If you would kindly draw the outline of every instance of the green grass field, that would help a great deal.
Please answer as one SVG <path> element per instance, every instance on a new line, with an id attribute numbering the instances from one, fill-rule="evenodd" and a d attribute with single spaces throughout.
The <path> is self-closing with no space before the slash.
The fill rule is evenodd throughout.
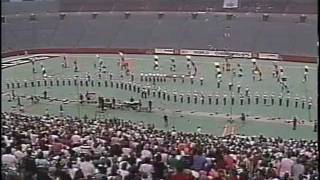
<path id="1" fill-rule="evenodd" d="M 282 89 L 272 76 L 272 61 L 257 61 L 263 72 L 263 81 L 253 81 L 251 73 L 252 61 L 245 59 L 234 59 L 230 60 L 234 68 L 239 62 L 244 70 L 244 77 L 233 77 L 234 85 L 241 84 L 242 88 L 249 87 L 253 96 L 257 91 L 260 96 L 265 93 L 269 95 L 275 94 L 275 105 L 263 105 L 262 98 L 256 106 L 253 97 L 249 106 L 246 101 L 242 107 L 239 103 L 239 96 L 234 89 L 236 103 L 232 107 L 228 99 L 227 105 L 222 104 L 221 98 L 223 94 L 230 96 L 228 85 L 232 77 L 231 72 L 223 72 L 221 88 L 217 88 L 217 81 L 215 74 L 214 62 L 224 62 L 223 58 L 192 57 L 199 69 L 193 85 L 187 77 L 183 84 L 179 78 L 175 83 L 170 79 L 165 82 L 155 84 L 169 92 L 175 91 L 185 94 L 196 91 L 205 94 L 220 95 L 219 105 L 209 105 L 207 101 L 202 105 L 198 97 L 198 103 L 194 104 L 193 99 L 189 105 L 184 98 L 184 103 L 174 102 L 172 96 L 170 101 L 151 96 L 142 100 L 145 105 L 149 99 L 153 99 L 154 113 L 117 110 L 108 110 L 105 116 L 118 117 L 135 121 L 143 121 L 147 123 L 153 123 L 159 128 L 163 128 L 163 116 L 166 112 L 169 117 L 170 126 L 174 126 L 179 130 L 195 132 L 197 127 L 201 125 L 203 132 L 221 135 L 229 117 L 225 116 L 232 111 L 232 116 L 235 120 L 234 124 L 240 126 L 239 133 L 249 135 L 256 135 L 261 134 L 269 136 L 279 136 L 285 138 L 295 138 L 316 139 L 317 133 L 313 132 L 313 122 L 307 122 L 317 120 L 317 73 L 316 64 L 309 64 L 309 78 L 307 83 L 302 82 L 305 63 L 298 63 L 278 62 L 283 68 L 288 79 L 288 83 L 291 99 L 289 108 L 285 106 L 285 100 L 282 106 L 278 106 L 278 96 Z M 84 79 L 86 72 L 90 72 L 91 76 L 97 76 L 97 68 L 94 67 L 94 63 L 98 64 L 95 55 L 68 55 L 68 62 L 70 68 L 65 69 L 61 68 L 62 57 L 41 61 L 45 65 L 48 75 L 62 79 L 77 76 Z M 170 56 L 159 56 L 160 68 L 157 72 L 153 71 L 153 56 L 143 55 L 125 55 L 130 62 L 130 66 L 135 75 L 135 83 L 146 85 L 151 82 L 140 82 L 140 73 L 162 73 L 170 74 Z M 42 79 L 40 62 L 36 62 L 37 73 L 33 76 L 31 63 L 2 70 L 2 93 L 11 91 L 6 86 L 7 81 L 25 80 Z M 74 86 L 65 86 L 32 87 L 15 89 L 16 94 L 23 95 L 42 95 L 44 90 L 48 90 L 48 96 L 69 99 L 78 99 L 78 87 Z M 103 82 L 101 87 L 83 86 L 79 88 L 80 93 L 91 91 L 97 92 L 97 96 L 112 97 L 122 100 L 127 100 L 131 97 L 138 99 L 142 96 L 132 91 L 108 87 L 104 87 Z M 38 104 L 33 104 L 29 101 L 22 99 L 26 112 L 36 114 L 44 114 L 47 108 L 52 114 L 59 115 L 59 103 L 53 103 L 42 101 Z M 82 117 L 86 114 L 90 117 L 94 117 L 97 109 L 97 105 L 80 105 L 72 103 L 64 105 L 65 114 Z M 117 65 L 118 55 L 101 55 L 107 70 L 113 73 L 114 82 L 120 81 L 120 69 Z M 309 112 L 307 106 L 302 110 L 300 101 L 298 108 L 294 107 L 294 96 L 304 97 L 312 97 L 313 103 L 312 108 Z M 182 56 L 176 56 L 176 74 L 186 74 L 186 58 Z M 296 131 L 292 131 L 292 125 L 285 123 L 283 119 L 292 119 L 293 115 L 306 121 L 305 125 L 298 126 Z M 17 105 L 17 101 L 8 102 L 8 97 L 2 95 L 2 111 L 11 111 L 12 107 Z M 239 115 L 243 112 L 249 115 L 245 125 L 239 119 Z M 72 66 L 75 59 L 78 63 L 81 72 L 75 73 Z M 199 77 L 204 77 L 204 85 L 200 86 Z M 265 120 L 273 117 L 280 117 L 282 120 Z M 130 76 L 125 77 L 123 81 L 130 82 Z M 109 75 L 103 75 L 102 79 L 109 79 Z M 261 119 L 254 119 L 257 115 Z M 98 77 L 92 77 L 97 81 Z M 216 112 L 216 115 L 209 115 Z"/>

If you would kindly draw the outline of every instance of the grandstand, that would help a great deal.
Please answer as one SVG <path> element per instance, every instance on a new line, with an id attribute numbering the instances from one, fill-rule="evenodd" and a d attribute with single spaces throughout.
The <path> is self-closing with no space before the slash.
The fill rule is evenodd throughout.
<path id="1" fill-rule="evenodd" d="M 317 1 L 313 0 L 2 0 L 1 55 L 2 82 L 1 121 L 2 178 L 7 180 L 16 179 L 52 180 L 56 179 L 115 180 L 227 180 L 283 180 L 318 179 L 318 77 L 318 64 Z"/>
<path id="2" fill-rule="evenodd" d="M 282 1 L 274 0 L 242 0 L 238 1 L 238 8 L 230 10 L 223 7 L 224 0 L 217 0 L 213 1 L 209 0 L 178 0 L 174 1 L 166 0 L 119 0 L 117 1 L 105 0 L 43 0 L 39 1 L 33 0 L 24 1 L 22 0 L 2 0 L 3 14 L 20 14 L 34 12 L 32 13 L 41 12 L 87 12 L 110 11 L 171 11 L 175 12 L 179 11 L 182 12 L 186 11 L 205 12 L 209 11 L 218 12 L 239 12 L 244 13 L 248 12 L 263 13 L 310 14 L 317 14 L 317 1 L 313 0 L 280 0 Z"/>
<path id="3" fill-rule="evenodd" d="M 210 44 L 216 49 L 222 50 L 228 48 L 237 51 L 263 52 L 278 53 L 284 55 L 317 56 L 317 30 L 316 25 L 317 19 L 315 15 L 308 16 L 307 23 L 299 23 L 299 15 L 289 15 L 285 16 L 275 14 L 270 16 L 269 22 L 262 21 L 262 15 L 252 14 L 237 14 L 233 20 L 229 21 L 226 20 L 226 15 L 221 13 L 209 13 L 199 14 L 196 19 L 192 19 L 190 13 L 181 13 L 167 12 L 162 19 L 158 20 L 157 13 L 149 12 L 132 12 L 129 19 L 124 19 L 124 13 L 118 12 L 108 12 L 106 13 L 100 13 L 97 18 L 93 20 L 90 13 L 73 13 L 67 14 L 64 20 L 59 20 L 59 14 L 52 13 L 36 15 L 36 21 L 29 21 L 29 15 L 6 16 L 6 23 L 2 23 L 2 52 L 25 49 L 46 48 L 84 48 L 88 47 L 107 48 L 136 48 L 140 49 L 159 48 L 174 48 L 181 49 L 185 48 L 200 49 L 207 49 Z M 228 32 L 232 35 L 228 38 L 224 37 L 224 32 Z M 247 27 L 251 27 L 249 30 L 241 31 Z M 71 38 L 66 39 L 66 36 Z"/>

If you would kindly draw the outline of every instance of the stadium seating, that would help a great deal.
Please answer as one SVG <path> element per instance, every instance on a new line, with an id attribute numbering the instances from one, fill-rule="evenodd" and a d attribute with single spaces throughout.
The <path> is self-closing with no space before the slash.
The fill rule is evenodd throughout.
<path id="1" fill-rule="evenodd" d="M 3 14 L 14 14 L 46 12 L 75 12 L 98 11 L 204 11 L 227 12 L 231 11 L 234 12 L 252 12 L 275 13 L 284 13 L 299 14 L 297 13 L 313 14 L 317 14 L 317 1 L 313 0 L 289 0 L 291 1 L 283 0 L 243 0 L 239 1 L 239 8 L 230 10 L 230 9 L 223 9 L 223 0 L 174 0 L 176 1 L 168 0 L 116 0 L 118 1 L 110 0 L 65 0 L 61 1 L 57 0 L 53 0 L 31 1 L 33 0 L 19 2 L 7 0 L 7 1 L 2 0 L 2 4 Z"/>
<path id="2" fill-rule="evenodd" d="M 115 12 L 111 13 L 100 13 L 96 19 L 92 19 L 92 13 L 66 13 L 65 20 L 60 20 L 58 14 L 36 14 L 36 21 L 29 21 L 29 15 L 9 16 L 6 17 L 6 23 L 2 23 L 2 52 L 12 50 L 36 48 L 69 47 L 69 48 L 80 47 L 123 48 L 155 48 L 159 47 L 178 48 L 207 49 L 209 44 L 216 49 L 230 49 L 239 51 L 272 52 L 290 55 L 304 55 L 315 56 L 317 53 L 316 41 L 317 43 L 317 36 L 316 17 L 308 14 L 306 23 L 299 23 L 300 15 L 279 15 L 271 14 L 268 21 L 264 22 L 261 15 L 247 14 L 235 14 L 233 19 L 228 21 L 225 19 L 225 15 L 216 13 L 199 13 L 196 19 L 191 19 L 191 13 L 183 13 L 165 12 L 162 19 L 158 19 L 157 13 L 151 12 L 132 12 L 128 19 L 124 19 L 124 12 Z M 230 33 L 230 37 L 225 37 L 224 33 Z"/>

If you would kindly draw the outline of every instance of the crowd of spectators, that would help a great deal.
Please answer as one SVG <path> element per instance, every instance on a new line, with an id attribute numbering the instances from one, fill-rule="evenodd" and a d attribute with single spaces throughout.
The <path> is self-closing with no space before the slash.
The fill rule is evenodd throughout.
<path id="1" fill-rule="evenodd" d="M 142 122 L 136 123 L 115 118 L 102 121 L 94 120 L 80 120 L 69 117 L 33 116 L 24 114 L 3 112 L 1 116 L 1 123 L 2 178 L 10 179 L 43 180 L 93 180 L 159 180 L 163 179 L 174 180 L 268 180 L 313 180 L 318 179 L 318 161 L 319 155 L 317 141 L 275 138 L 260 136 L 242 136 L 238 135 L 221 137 L 208 134 L 179 132 L 175 130 L 166 131 L 157 129 L 152 125 L 147 125 Z"/>

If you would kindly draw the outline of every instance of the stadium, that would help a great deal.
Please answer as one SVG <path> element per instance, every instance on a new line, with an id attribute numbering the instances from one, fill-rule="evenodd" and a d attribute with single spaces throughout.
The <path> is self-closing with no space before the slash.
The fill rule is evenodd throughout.
<path id="1" fill-rule="evenodd" d="M 118 0 L 42 0 L 36 1 L 2 0 L 1 62 L 2 70 L 1 87 L 2 179 L 94 179 L 145 180 L 216 179 L 258 180 L 271 179 L 318 179 L 318 63 L 317 2 L 313 0 Z"/>

